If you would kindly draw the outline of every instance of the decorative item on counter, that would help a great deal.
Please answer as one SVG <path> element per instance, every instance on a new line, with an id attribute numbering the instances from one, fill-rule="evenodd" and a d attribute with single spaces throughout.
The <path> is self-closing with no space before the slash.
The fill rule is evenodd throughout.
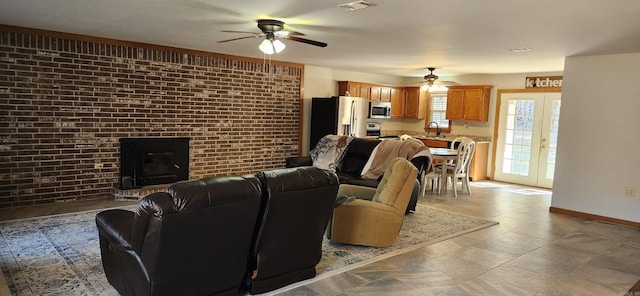
<path id="1" fill-rule="evenodd" d="M 403 141 L 413 138 L 413 137 L 407 134 L 404 134 L 400 136 L 399 135 L 399 139 L 402 141 Z"/>

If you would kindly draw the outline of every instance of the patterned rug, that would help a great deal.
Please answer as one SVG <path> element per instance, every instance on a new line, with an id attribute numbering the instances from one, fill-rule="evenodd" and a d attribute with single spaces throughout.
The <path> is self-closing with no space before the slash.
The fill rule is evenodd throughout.
<path id="1" fill-rule="evenodd" d="M 84 212 L 4 222 L 0 223 L 0 268 L 13 295 L 118 295 L 107 281 L 102 268 L 95 218 L 96 211 Z M 323 243 L 323 258 L 317 266 L 318 279 L 427 245 L 493 225 L 498 223 L 419 205 L 416 212 L 406 216 L 398 240 L 394 246 L 385 248 L 365 247 L 331 243 L 325 239 Z"/>

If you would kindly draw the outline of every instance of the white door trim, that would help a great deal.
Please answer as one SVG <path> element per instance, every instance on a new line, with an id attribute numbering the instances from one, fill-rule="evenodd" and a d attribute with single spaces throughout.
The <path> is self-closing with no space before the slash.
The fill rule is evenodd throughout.
<path id="1" fill-rule="evenodd" d="M 490 175 L 490 179 L 494 179 L 494 173 L 496 169 L 497 150 L 497 146 L 500 122 L 500 113 L 502 97 L 502 94 L 523 93 L 561 93 L 562 88 L 553 88 L 539 89 L 534 88 L 530 89 L 498 89 L 497 91 L 495 108 L 494 129 L 493 137 L 492 142 L 492 146 Z"/>

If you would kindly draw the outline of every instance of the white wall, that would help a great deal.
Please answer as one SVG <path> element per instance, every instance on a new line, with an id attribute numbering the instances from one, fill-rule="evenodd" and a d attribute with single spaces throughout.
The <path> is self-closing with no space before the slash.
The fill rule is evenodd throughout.
<path id="1" fill-rule="evenodd" d="M 562 102 L 559 130 L 556 167 L 551 205 L 554 207 L 631 221 L 640 222 L 640 124 L 640 69 L 640 53 L 596 56 L 570 57 L 565 60 Z M 624 197 L 624 190 L 626 186 L 635 189 L 636 197 Z"/>

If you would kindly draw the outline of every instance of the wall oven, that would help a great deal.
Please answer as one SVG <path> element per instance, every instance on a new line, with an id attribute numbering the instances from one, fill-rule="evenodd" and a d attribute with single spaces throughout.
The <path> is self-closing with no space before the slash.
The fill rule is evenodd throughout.
<path id="1" fill-rule="evenodd" d="M 391 103 L 389 102 L 371 102 L 370 105 L 370 110 L 369 117 L 371 118 L 382 119 L 386 119 L 391 118 Z"/>

